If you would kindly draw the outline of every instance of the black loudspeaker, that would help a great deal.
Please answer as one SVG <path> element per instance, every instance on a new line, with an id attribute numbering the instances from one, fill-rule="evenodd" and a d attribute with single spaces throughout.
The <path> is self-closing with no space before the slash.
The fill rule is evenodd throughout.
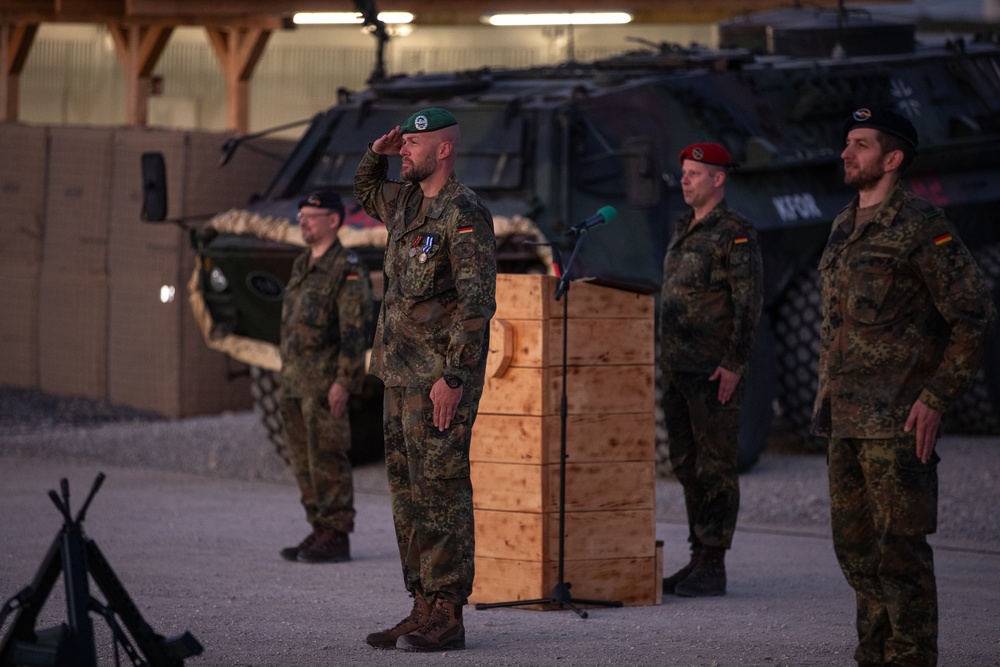
<path id="1" fill-rule="evenodd" d="M 141 157 L 141 166 L 143 185 L 143 195 L 141 216 L 142 220 L 149 222 L 163 222 L 167 216 L 167 188 L 165 162 L 161 152 L 144 152 Z"/>

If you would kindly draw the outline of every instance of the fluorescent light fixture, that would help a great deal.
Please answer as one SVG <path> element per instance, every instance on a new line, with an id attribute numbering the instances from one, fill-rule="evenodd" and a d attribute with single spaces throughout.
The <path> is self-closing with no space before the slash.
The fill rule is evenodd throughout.
<path id="1" fill-rule="evenodd" d="M 360 25 L 364 22 L 362 15 L 357 12 L 317 12 L 315 13 L 296 13 L 293 17 L 293 23 L 300 25 Z M 406 24 L 412 22 L 414 18 L 413 14 L 408 12 L 379 12 L 378 19 L 387 24 Z"/>
<path id="2" fill-rule="evenodd" d="M 487 23 L 497 26 L 562 25 L 617 25 L 630 23 L 632 19 L 631 14 L 624 12 L 609 12 L 581 13 L 571 12 L 573 13 L 539 13 L 517 14 L 500 14 L 484 17 Z"/>

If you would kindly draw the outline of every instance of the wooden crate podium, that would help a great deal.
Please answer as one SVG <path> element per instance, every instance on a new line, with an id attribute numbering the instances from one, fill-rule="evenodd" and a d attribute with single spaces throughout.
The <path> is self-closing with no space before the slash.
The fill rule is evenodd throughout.
<path id="1" fill-rule="evenodd" d="M 573 598 L 618 601 L 628 605 L 660 604 L 663 556 L 655 541 L 654 391 L 654 305 L 651 297 L 575 281 L 568 292 L 567 453 L 564 576 Z M 491 325 L 491 347 L 485 389 L 473 433 L 470 457 L 476 520 L 476 575 L 470 603 L 486 603 L 549 598 L 558 581 L 563 302 L 555 300 L 557 278 L 550 276 L 501 274 L 497 281 L 497 311 Z"/>

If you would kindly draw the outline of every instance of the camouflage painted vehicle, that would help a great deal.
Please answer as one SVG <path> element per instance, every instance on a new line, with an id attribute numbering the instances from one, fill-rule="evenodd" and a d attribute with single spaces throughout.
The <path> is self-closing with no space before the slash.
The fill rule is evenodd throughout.
<path id="1" fill-rule="evenodd" d="M 573 274 L 625 289 L 656 294 L 662 280 L 662 259 L 673 221 L 686 209 L 680 191 L 678 153 L 693 140 L 723 143 L 741 164 L 727 186 L 728 201 L 757 225 L 764 255 L 766 289 L 765 308 L 749 380 L 741 437 L 741 469 L 751 468 L 765 445 L 775 412 L 798 434 L 806 431 L 815 387 L 819 316 L 816 264 L 833 218 L 854 196 L 843 184 L 839 158 L 843 120 L 857 107 L 892 106 L 912 119 L 921 136 L 921 153 L 907 177 L 910 187 L 947 210 L 969 246 L 976 250 L 992 287 L 1000 272 L 1000 47 L 995 43 L 956 42 L 932 49 L 915 46 L 913 25 L 879 23 L 861 15 L 789 10 L 719 24 L 723 50 L 658 44 L 611 59 L 552 67 L 392 77 L 355 94 L 343 92 L 338 104 L 317 115 L 262 196 L 234 217 L 294 221 L 295 202 L 301 194 L 318 187 L 335 187 L 349 202 L 348 219 L 374 271 L 380 268 L 381 255 L 371 222 L 350 198 L 355 168 L 369 142 L 422 106 L 446 106 L 462 119 L 463 149 L 456 168 L 462 180 L 486 199 L 502 229 L 501 271 L 549 271 L 553 260 L 518 241 L 535 237 L 561 248 L 572 247 L 566 230 L 608 204 L 619 211 L 615 222 L 592 229 L 575 263 Z M 272 263 L 292 261 L 285 240 L 255 241 L 233 230 L 196 235 L 202 268 L 191 287 L 202 295 L 215 332 L 275 343 L 284 269 Z M 999 432 L 1000 362 L 994 349 L 976 384 L 953 416 L 949 429 Z"/>

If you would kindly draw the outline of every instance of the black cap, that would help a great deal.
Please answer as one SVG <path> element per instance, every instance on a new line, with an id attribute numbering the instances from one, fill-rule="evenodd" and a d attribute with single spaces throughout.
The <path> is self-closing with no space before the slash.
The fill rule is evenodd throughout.
<path id="1" fill-rule="evenodd" d="M 916 129 L 908 119 L 891 109 L 879 108 L 874 109 L 860 108 L 853 112 L 851 116 L 844 124 L 843 133 L 845 141 L 850 130 L 859 127 L 868 127 L 882 131 L 899 138 L 910 144 L 915 151 L 918 147 L 918 135 Z"/>
<path id="2" fill-rule="evenodd" d="M 300 209 L 305 206 L 328 209 L 339 214 L 343 217 L 344 211 L 344 206 L 340 197 L 335 191 L 327 189 L 313 191 L 307 197 L 300 201 L 298 205 Z"/>

